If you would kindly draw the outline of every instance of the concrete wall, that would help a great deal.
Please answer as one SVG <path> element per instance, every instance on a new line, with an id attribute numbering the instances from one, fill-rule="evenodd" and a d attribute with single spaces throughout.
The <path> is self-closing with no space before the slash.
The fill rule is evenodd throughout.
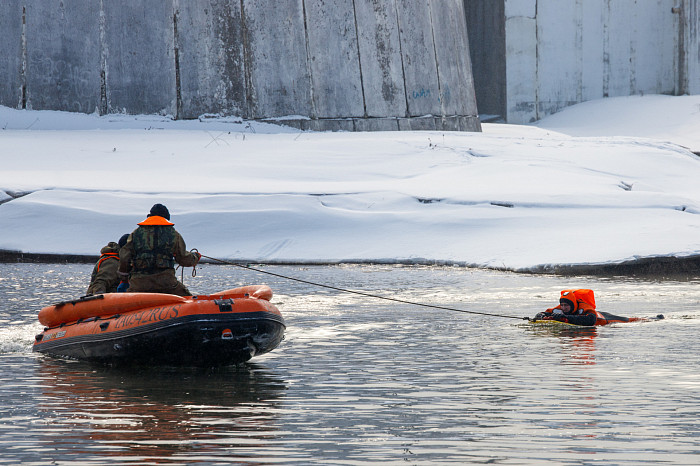
<path id="1" fill-rule="evenodd" d="M 505 0 L 507 121 L 511 123 L 529 123 L 575 103 L 598 98 L 650 93 L 679 93 L 679 14 L 672 11 L 678 0 L 514 0 Z M 696 0 L 684 0 L 695 4 Z"/>
<path id="2" fill-rule="evenodd" d="M 0 104 L 15 108 L 23 108 L 23 95 L 26 61 L 25 48 L 22 42 L 24 25 L 22 20 L 24 0 L 7 0 L 0 3 L 0 29 L 3 38 L 0 50 Z"/>
<path id="3" fill-rule="evenodd" d="M 26 72 L 23 77 L 26 84 L 26 107 L 35 108 L 90 113 L 98 109 L 100 103 L 101 71 L 100 61 L 101 53 L 98 23 L 100 12 L 100 3 L 89 0 L 75 0 L 64 4 L 53 1 L 55 8 L 45 8 L 42 2 L 24 2 L 23 15 L 26 29 L 23 37 L 26 42 Z"/>
<path id="4" fill-rule="evenodd" d="M 503 2 L 494 1 L 486 2 L 464 0 L 470 46 L 469 51 L 472 58 L 472 69 L 478 108 L 482 121 L 490 116 L 506 116 L 506 66 L 504 6 Z"/>
<path id="5" fill-rule="evenodd" d="M 679 60 L 681 65 L 680 88 L 680 93 L 689 94 L 700 94 L 700 0 L 683 0 L 678 2 L 681 9 L 679 13 L 681 17 L 680 46 Z"/>
<path id="6" fill-rule="evenodd" d="M 0 104 L 16 108 L 65 110 L 89 113 L 157 113 L 192 119 L 203 114 L 222 114 L 254 119 L 272 119 L 296 114 L 300 117 L 286 122 L 305 129 L 387 130 L 412 129 L 480 130 L 468 46 L 463 0 L 171 0 L 3 0 L 0 4 L 0 33 L 5 47 L 0 48 Z"/>
<path id="7" fill-rule="evenodd" d="M 104 28 L 104 44 L 106 51 L 105 73 L 106 77 L 107 112 L 176 114 L 176 99 L 173 18 L 173 4 L 171 0 L 103 0 Z M 71 3 L 65 0 L 64 4 Z"/>
<path id="8" fill-rule="evenodd" d="M 177 115 L 181 118 L 190 119 L 206 114 L 248 115 L 245 76 L 245 63 L 243 41 L 243 28 L 241 3 L 222 0 L 212 0 L 207 8 L 202 8 L 201 2 L 186 1 L 180 0 L 176 7 L 178 14 L 174 23 L 176 30 L 176 61 L 178 67 L 176 77 L 176 91 L 179 90 Z"/>

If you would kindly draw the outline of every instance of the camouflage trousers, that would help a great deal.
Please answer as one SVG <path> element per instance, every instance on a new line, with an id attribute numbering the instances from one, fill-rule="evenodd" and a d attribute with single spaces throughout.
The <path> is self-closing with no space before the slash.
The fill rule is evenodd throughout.
<path id="1" fill-rule="evenodd" d="M 129 279 L 129 287 L 128 292 L 145 292 L 175 294 L 181 296 L 190 296 L 192 295 L 186 286 L 177 280 L 174 269 L 167 269 L 154 274 L 134 274 Z"/>

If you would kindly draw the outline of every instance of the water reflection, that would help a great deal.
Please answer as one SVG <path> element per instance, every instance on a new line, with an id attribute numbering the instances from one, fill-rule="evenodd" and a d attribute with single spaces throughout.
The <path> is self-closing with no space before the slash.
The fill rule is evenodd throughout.
<path id="1" fill-rule="evenodd" d="M 262 440 L 274 434 L 277 428 L 275 408 L 287 388 L 285 382 L 263 366 L 249 364 L 224 369 L 208 370 L 164 368 L 150 369 L 125 369 L 93 366 L 83 363 L 40 358 L 34 377 L 42 390 L 36 401 L 39 415 L 48 425 L 43 435 L 47 438 L 45 446 L 60 451 L 67 452 L 86 449 L 82 454 L 89 453 L 87 445 L 97 446 L 96 457 L 128 457 L 128 461 L 141 461 L 147 458 L 165 460 L 197 450 L 199 455 L 211 444 L 219 448 L 221 443 L 249 447 L 260 446 Z"/>
<path id="2" fill-rule="evenodd" d="M 44 304 L 81 295 L 93 265 L 21 265 L 0 266 L 0 295 L 8 297 L 0 307 L 0 393 L 0 462 L 11 464 L 221 464 L 461 464 L 484 463 L 523 464 L 695 464 L 700 446 L 698 423 L 700 416 L 700 359 L 698 282 L 653 281 L 583 277 L 533 276 L 445 267 L 345 266 L 330 267 L 272 267 L 281 274 L 407 300 L 519 317 L 532 315 L 555 304 L 562 288 L 594 288 L 601 309 L 629 316 L 667 315 L 664 321 L 613 325 L 597 328 L 540 328 L 516 320 L 419 308 L 318 289 L 309 285 L 208 265 L 186 284 L 201 293 L 264 281 L 271 286 L 288 325 L 287 338 L 279 348 L 246 366 L 215 371 L 114 369 L 51 359 L 30 353 L 37 313 Z"/>
<path id="3" fill-rule="evenodd" d="M 560 356 L 562 365 L 591 365 L 596 363 L 596 350 L 595 339 L 599 333 L 597 327 L 580 327 L 552 324 L 524 324 L 523 326 L 533 335 L 539 337 L 552 337 L 556 338 L 561 346 Z"/>

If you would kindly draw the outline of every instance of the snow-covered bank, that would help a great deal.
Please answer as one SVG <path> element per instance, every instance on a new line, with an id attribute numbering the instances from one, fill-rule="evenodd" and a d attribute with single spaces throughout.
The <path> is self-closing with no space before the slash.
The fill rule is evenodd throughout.
<path id="1" fill-rule="evenodd" d="M 537 126 L 556 131 L 560 131 L 572 136 L 601 137 L 612 137 L 625 136 L 639 138 L 653 138 L 678 144 L 696 153 L 700 153 L 700 95 L 686 96 L 650 95 L 611 98 L 581 103 L 542 120 Z"/>
<path id="2" fill-rule="evenodd" d="M 485 124 L 483 133 L 418 132 L 366 133 L 303 133 L 287 128 L 237 120 L 173 121 L 158 117 L 94 116 L 0 109 L 0 194 L 6 201 L 0 205 L 0 249 L 37 253 L 93 255 L 106 243 L 132 230 L 155 202 L 165 203 L 188 245 L 211 257 L 267 262 L 340 262 L 345 261 L 438 262 L 511 269 L 542 269 L 555 264 L 610 264 L 648 257 L 691 257 L 700 253 L 700 159 L 690 151 L 700 151 L 700 96 L 674 97 L 652 96 L 586 102 L 540 122 L 537 127 Z M 642 113 L 639 105 L 647 105 L 644 114 L 658 123 L 638 129 L 605 115 Z"/>

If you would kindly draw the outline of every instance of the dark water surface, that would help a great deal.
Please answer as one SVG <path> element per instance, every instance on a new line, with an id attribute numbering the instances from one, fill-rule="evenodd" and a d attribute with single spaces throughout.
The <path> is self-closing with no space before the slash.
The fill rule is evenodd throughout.
<path id="1" fill-rule="evenodd" d="M 312 267 L 273 266 L 264 269 L 314 282 L 407 300 L 516 317 L 530 316 L 556 303 L 561 288 L 594 288 L 599 309 L 629 316 L 667 315 L 664 321 L 626 324 L 579 330 L 536 327 L 517 319 L 477 315 L 413 306 L 333 291 L 237 268 L 203 266 L 196 277 L 184 279 L 194 293 L 204 294 L 246 284 L 269 283 L 289 328 L 279 348 L 239 367 L 210 370 L 160 368 L 119 369 L 58 360 L 31 353 L 32 337 L 42 329 L 35 316 L 42 306 L 84 294 L 92 265 L 0 264 L 0 464 L 458 464 L 696 464 L 700 463 L 700 281 L 611 279 L 523 275 L 447 267 L 362 266 Z"/>

